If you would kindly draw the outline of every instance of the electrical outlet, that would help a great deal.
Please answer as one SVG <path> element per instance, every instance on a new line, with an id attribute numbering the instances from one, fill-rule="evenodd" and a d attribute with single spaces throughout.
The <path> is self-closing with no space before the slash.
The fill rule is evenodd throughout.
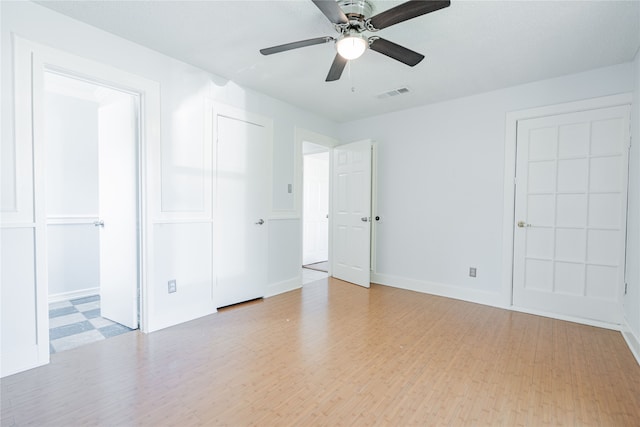
<path id="1" fill-rule="evenodd" d="M 475 278 L 477 273 L 477 269 L 474 267 L 470 267 L 469 270 L 469 276 Z"/>
<path id="2" fill-rule="evenodd" d="M 175 293 L 177 290 L 177 286 L 175 278 L 174 280 L 170 280 L 168 283 L 168 293 Z"/>

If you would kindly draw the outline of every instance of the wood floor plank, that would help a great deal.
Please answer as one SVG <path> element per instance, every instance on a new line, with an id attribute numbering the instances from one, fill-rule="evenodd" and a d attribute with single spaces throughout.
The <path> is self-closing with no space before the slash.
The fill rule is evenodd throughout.
<path id="1" fill-rule="evenodd" d="M 49 365 L 1 379 L 2 425 L 74 426 L 81 425 L 134 426 L 197 425 L 261 426 L 340 425 L 374 426 L 401 425 L 494 425 L 512 426 L 569 425 L 637 426 L 640 419 L 640 368 L 618 332 L 377 285 L 366 289 L 328 278 L 295 291 L 261 301 L 229 308 L 204 318 L 146 335 L 135 332 L 53 355 Z"/>

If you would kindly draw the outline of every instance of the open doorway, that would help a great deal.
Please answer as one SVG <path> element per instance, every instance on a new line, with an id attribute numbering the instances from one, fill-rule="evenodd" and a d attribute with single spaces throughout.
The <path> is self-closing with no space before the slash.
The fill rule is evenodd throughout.
<path id="1" fill-rule="evenodd" d="M 43 101 L 46 189 L 47 245 L 50 353 L 55 353 L 129 332 L 139 327 L 139 264 L 138 151 L 139 141 L 138 122 L 139 100 L 137 95 L 56 72 L 46 71 L 44 75 L 44 97 Z"/>
<path id="2" fill-rule="evenodd" d="M 303 246 L 302 260 L 303 268 L 303 284 L 328 277 L 329 267 L 329 189 L 330 165 L 329 148 L 306 141 L 305 140 L 302 145 L 303 161 L 303 207 L 302 211 L 303 223 Z"/>

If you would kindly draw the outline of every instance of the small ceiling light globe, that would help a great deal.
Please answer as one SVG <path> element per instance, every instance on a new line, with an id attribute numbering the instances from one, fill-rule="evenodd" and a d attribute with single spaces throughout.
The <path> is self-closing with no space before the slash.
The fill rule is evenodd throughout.
<path id="1" fill-rule="evenodd" d="M 338 52 L 344 59 L 351 60 L 355 59 L 359 57 L 364 53 L 368 46 L 368 41 L 364 38 L 360 36 L 345 36 L 336 42 L 336 47 Z"/>

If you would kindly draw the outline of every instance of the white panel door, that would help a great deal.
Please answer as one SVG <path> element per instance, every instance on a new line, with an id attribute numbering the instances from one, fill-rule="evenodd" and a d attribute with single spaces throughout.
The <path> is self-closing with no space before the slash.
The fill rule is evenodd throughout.
<path id="1" fill-rule="evenodd" d="M 217 115 L 216 188 L 216 224 L 214 238 L 216 245 L 217 306 L 221 307 L 246 301 L 264 296 L 267 285 L 268 249 L 268 218 L 270 202 L 270 166 L 271 158 L 269 132 L 264 126 L 240 119 Z"/>
<path id="2" fill-rule="evenodd" d="M 138 328 L 138 300 L 137 295 L 138 283 L 137 174 L 137 121 L 136 100 L 134 96 L 122 93 L 111 93 L 112 100 L 99 108 L 99 210 L 100 220 L 104 225 L 100 226 L 100 278 L 101 316 L 133 329 Z"/>
<path id="3" fill-rule="evenodd" d="M 371 142 L 367 140 L 344 145 L 334 148 L 333 157 L 333 186 L 332 223 L 333 242 L 332 261 L 332 276 L 365 287 L 370 287 L 371 185 Z"/>
<path id="4" fill-rule="evenodd" d="M 621 299 L 623 285 L 629 133 L 629 107 L 623 106 L 546 117 L 518 122 L 517 145 L 517 171 L 514 248 L 513 305 L 521 307 L 613 323 L 621 322 Z"/>
<path id="5" fill-rule="evenodd" d="M 304 181 L 303 230 L 303 265 L 321 262 L 328 260 L 328 228 L 329 198 L 329 151 L 322 153 L 304 155 Z"/>

